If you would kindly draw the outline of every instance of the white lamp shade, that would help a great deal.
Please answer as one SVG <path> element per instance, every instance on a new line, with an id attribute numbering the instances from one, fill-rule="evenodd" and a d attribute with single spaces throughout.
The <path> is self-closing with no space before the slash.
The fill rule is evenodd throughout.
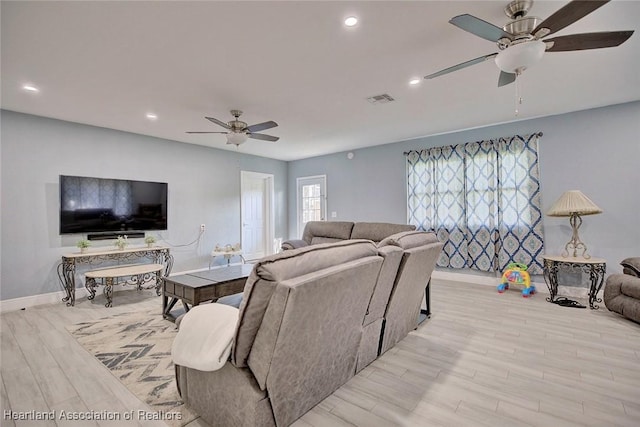
<path id="1" fill-rule="evenodd" d="M 592 201 L 579 190 L 571 190 L 565 192 L 554 204 L 547 213 L 548 216 L 554 216 L 565 217 L 570 216 L 573 214 L 586 215 L 602 213 L 603 211 Z"/>
<path id="2" fill-rule="evenodd" d="M 227 144 L 232 144 L 238 146 L 243 143 L 248 139 L 248 135 L 246 133 L 242 132 L 232 132 L 234 131 L 227 133 Z"/>
<path id="3" fill-rule="evenodd" d="M 501 51 L 495 58 L 496 65 L 503 71 L 509 73 L 521 72 L 534 65 L 540 61 L 546 49 L 546 44 L 539 40 L 534 40 L 512 45 Z"/>

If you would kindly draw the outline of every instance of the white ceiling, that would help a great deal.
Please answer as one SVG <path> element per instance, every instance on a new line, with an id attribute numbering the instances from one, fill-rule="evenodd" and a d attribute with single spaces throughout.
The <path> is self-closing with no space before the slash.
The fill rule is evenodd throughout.
<path id="1" fill-rule="evenodd" d="M 274 119 L 280 126 L 263 132 L 282 138 L 276 144 L 251 139 L 238 149 L 242 152 L 284 160 L 292 160 L 441 133 L 631 101 L 640 99 L 640 1 L 613 1 L 555 35 L 614 30 L 637 30 L 621 47 L 578 52 L 546 53 L 541 63 L 525 72 L 521 80 L 524 99 L 518 118 L 514 115 L 515 85 L 497 88 L 498 70 L 492 60 L 410 87 L 409 78 L 420 77 L 458 63 L 497 51 L 496 45 L 459 29 L 447 22 L 452 17 L 466 12 L 500 26 L 509 21 L 503 12 L 505 1 L 252 2 L 1 2 L 2 108 L 10 110 L 229 150 L 224 135 L 186 135 L 187 130 L 214 131 L 224 130 L 203 118 L 208 115 L 228 122 L 231 108 L 244 110 L 243 120 L 251 124 Z M 530 14 L 545 19 L 567 2 L 536 1 Z M 385 92 L 396 99 L 392 104 L 371 105 L 365 98 Z M 355 28 L 345 28 L 343 19 L 354 14 L 361 20 Z M 28 93 L 20 88 L 30 82 L 42 89 L 38 94 Z M 152 111 L 160 117 L 155 121 L 146 120 L 145 113 Z"/>

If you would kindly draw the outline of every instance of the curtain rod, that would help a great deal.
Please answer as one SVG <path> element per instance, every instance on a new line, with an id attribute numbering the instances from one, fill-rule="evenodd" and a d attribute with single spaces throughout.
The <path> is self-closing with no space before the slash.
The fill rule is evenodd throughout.
<path id="1" fill-rule="evenodd" d="M 543 132 L 537 132 L 530 135 L 532 136 L 536 136 L 541 137 L 543 136 Z M 403 152 L 403 155 L 407 155 L 410 154 L 411 151 L 418 151 L 421 149 L 417 149 L 415 150 L 407 151 Z"/>

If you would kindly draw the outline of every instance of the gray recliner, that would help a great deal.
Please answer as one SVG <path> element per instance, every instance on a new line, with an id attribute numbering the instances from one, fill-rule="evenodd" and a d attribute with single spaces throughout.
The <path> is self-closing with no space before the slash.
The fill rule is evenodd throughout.
<path id="1" fill-rule="evenodd" d="M 640 323 L 640 257 L 624 259 L 621 263 L 625 274 L 613 274 L 608 277 L 605 285 L 603 298 L 606 306 L 609 310 L 624 316 L 636 322 Z"/>
<path id="2" fill-rule="evenodd" d="M 380 348 L 380 354 L 384 353 L 405 337 L 418 326 L 421 305 L 425 292 L 443 245 L 434 233 L 429 232 L 409 231 L 394 235 L 380 242 L 379 249 L 389 246 L 402 248 L 403 253 L 390 297 L 385 311 L 383 333 Z"/>
<path id="3" fill-rule="evenodd" d="M 176 366 L 176 380 L 183 400 L 211 426 L 287 426 L 321 401 L 355 375 L 363 332 L 363 322 L 384 261 L 374 243 L 362 240 L 349 240 L 333 244 L 315 245 L 293 251 L 287 251 L 259 260 L 246 284 L 233 342 L 231 357 L 220 369 L 206 372 L 183 366 Z"/>

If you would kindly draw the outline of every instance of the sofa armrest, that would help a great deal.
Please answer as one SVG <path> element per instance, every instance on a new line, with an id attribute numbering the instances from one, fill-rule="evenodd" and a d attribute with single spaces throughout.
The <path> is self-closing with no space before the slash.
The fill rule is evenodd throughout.
<path id="1" fill-rule="evenodd" d="M 640 277 L 640 257 L 632 257 L 624 259 L 620 264 L 623 266 L 623 272 L 626 274 L 637 277 Z"/>
<path id="2" fill-rule="evenodd" d="M 308 243 L 304 240 L 299 239 L 297 240 L 288 240 L 283 242 L 281 246 L 282 250 L 290 250 L 308 246 Z"/>
<path id="3" fill-rule="evenodd" d="M 183 366 L 202 371 L 214 371 L 222 368 L 229 358 L 239 313 L 238 309 L 228 305 L 213 303 L 193 307 L 181 320 L 178 333 L 173 343 L 171 353 L 174 364 Z"/>

